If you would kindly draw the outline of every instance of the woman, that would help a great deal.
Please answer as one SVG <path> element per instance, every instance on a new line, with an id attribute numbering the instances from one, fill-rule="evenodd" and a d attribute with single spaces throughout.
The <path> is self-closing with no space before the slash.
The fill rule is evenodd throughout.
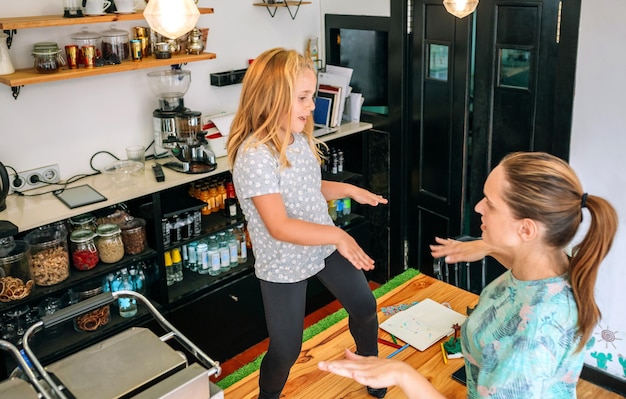
<path id="1" fill-rule="evenodd" d="M 617 227 L 617 216 L 613 207 L 604 199 L 584 192 L 573 170 L 563 161 L 549 154 L 537 152 L 508 154 L 489 175 L 484 187 L 484 197 L 474 208 L 481 216 L 482 240 L 462 243 L 438 238 L 431 249 L 434 258 L 445 256 L 448 262 L 477 260 L 488 255 L 494 257 L 509 270 L 482 290 L 479 303 L 462 327 L 461 342 L 466 366 L 468 398 L 500 397 L 505 398 L 575 398 L 576 386 L 583 365 L 584 349 L 600 316 L 600 312 L 594 298 L 594 289 L 599 266 L 611 246 Z M 319 368 L 377 387 L 399 385 L 410 398 L 433 398 L 442 397 L 426 379 L 407 365 L 398 361 L 369 358 L 347 353 L 347 359 L 320 363 Z M 574 237 L 583 219 L 582 208 L 587 208 L 591 217 L 589 229 L 570 257 L 564 250 Z"/>
<path id="2" fill-rule="evenodd" d="M 363 272 L 374 268 L 374 262 L 348 233 L 335 226 L 328 212 L 327 201 L 349 197 L 362 204 L 376 205 L 388 203 L 386 199 L 350 184 L 321 180 L 320 152 L 312 135 L 312 114 L 316 89 L 316 74 L 312 61 L 293 51 L 277 48 L 266 51 L 254 60 L 244 78 L 239 106 L 231 127 L 228 143 L 228 155 L 232 168 L 234 185 L 247 221 L 255 257 L 255 274 L 259 278 L 270 341 L 268 351 L 261 364 L 259 381 L 260 399 L 279 398 L 292 366 L 300 353 L 304 321 L 307 280 L 315 275 L 343 305 L 349 314 L 350 330 L 355 340 L 358 352 L 367 356 L 376 356 L 378 324 L 376 313 L 376 303 Z M 386 389 L 368 389 L 372 396 L 383 397 Z"/>

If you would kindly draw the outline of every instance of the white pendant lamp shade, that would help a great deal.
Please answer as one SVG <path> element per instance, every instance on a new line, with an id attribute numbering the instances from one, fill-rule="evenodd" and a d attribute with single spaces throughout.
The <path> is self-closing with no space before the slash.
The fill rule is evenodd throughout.
<path id="1" fill-rule="evenodd" d="M 192 30 L 195 27 L 200 15 L 199 11 L 193 0 L 149 0 L 143 14 L 151 29 L 168 38 L 173 39 L 177 38 Z"/>
<path id="2" fill-rule="evenodd" d="M 449 13 L 459 18 L 463 18 L 468 15 L 474 12 L 480 0 L 443 0 L 444 6 Z"/>

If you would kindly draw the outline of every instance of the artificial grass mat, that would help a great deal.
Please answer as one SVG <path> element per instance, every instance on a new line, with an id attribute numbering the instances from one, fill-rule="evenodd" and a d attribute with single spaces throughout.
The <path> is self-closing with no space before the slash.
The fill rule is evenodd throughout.
<path id="1" fill-rule="evenodd" d="M 303 342 L 305 342 L 331 326 L 347 317 L 347 312 L 343 308 L 321 320 L 305 329 L 303 333 Z M 240 380 L 259 369 L 260 365 L 265 353 L 262 353 L 255 360 L 240 368 L 216 383 L 222 389 L 226 389 Z M 404 272 L 393 278 L 373 291 L 373 295 L 377 299 L 387 293 L 419 274 L 418 270 L 410 268 Z"/>

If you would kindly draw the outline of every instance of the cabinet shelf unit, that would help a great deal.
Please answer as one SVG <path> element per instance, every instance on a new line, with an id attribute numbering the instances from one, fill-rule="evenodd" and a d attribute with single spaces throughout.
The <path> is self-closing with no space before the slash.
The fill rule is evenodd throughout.
<path id="1" fill-rule="evenodd" d="M 307 4 L 311 4 L 311 1 L 293 1 L 269 2 L 265 0 L 261 3 L 254 3 L 253 6 L 265 7 L 272 18 L 274 17 L 279 7 L 280 8 L 287 8 L 287 9 L 291 17 L 294 21 L 299 9 L 300 5 Z M 291 10 L 295 7 L 295 11 Z"/>
<path id="2" fill-rule="evenodd" d="M 37 72 L 35 68 L 18 69 L 13 74 L 5 75 L 0 75 L 0 82 L 10 87 L 16 100 L 22 87 L 28 85 L 71 79 L 144 69 L 164 66 L 175 65 L 212 59 L 216 58 L 216 54 L 208 52 L 196 55 L 192 54 L 174 55 L 168 59 L 145 58 L 140 62 L 125 62 L 115 65 L 110 65 L 88 69 L 84 68 L 70 69 L 63 67 L 55 73 L 45 74 Z M 6 42 L 9 46 L 17 29 L 26 29 L 90 24 L 108 22 L 140 20 L 144 18 L 142 13 L 134 13 L 132 14 L 109 14 L 101 16 L 89 16 L 78 18 L 65 18 L 61 16 L 39 16 L 4 18 L 0 18 L 0 28 L 9 34 Z M 201 14 L 213 14 L 213 8 L 199 8 Z"/>

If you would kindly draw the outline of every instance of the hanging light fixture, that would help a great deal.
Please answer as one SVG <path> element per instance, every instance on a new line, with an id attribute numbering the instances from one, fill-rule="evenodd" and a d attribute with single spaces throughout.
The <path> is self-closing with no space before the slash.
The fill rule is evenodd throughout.
<path id="1" fill-rule="evenodd" d="M 198 8 L 193 0 L 149 0 L 143 14 L 151 29 L 164 36 L 170 39 L 174 39 L 179 37 L 190 31 L 195 27 L 200 15 Z"/>
<path id="2" fill-rule="evenodd" d="M 480 0 L 443 0 L 443 4 L 447 11 L 458 18 L 463 18 L 468 15 L 474 12 Z"/>

